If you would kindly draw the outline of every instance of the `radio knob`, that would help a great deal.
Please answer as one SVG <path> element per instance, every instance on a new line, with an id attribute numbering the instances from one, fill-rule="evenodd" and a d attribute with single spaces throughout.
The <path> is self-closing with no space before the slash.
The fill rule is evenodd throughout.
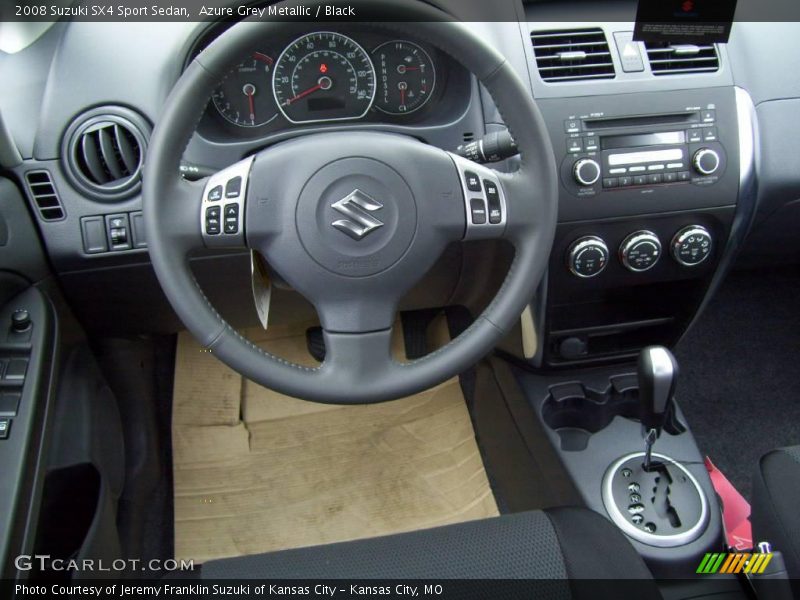
<path id="1" fill-rule="evenodd" d="M 580 184 L 584 186 L 590 186 L 597 182 L 601 175 L 600 165 L 594 159 L 580 159 L 574 164 L 573 173 L 575 180 Z"/>
<path id="2" fill-rule="evenodd" d="M 659 239 L 653 232 L 642 230 L 630 234 L 622 243 L 619 250 L 621 263 L 629 270 L 633 272 L 643 272 L 652 268 L 657 262 L 660 256 L 662 247 Z"/>
<path id="3" fill-rule="evenodd" d="M 589 278 L 597 275 L 604 270 L 608 262 L 609 254 L 608 248 L 606 244 L 601 238 L 594 236 L 585 236 L 575 241 L 570 247 L 568 251 L 568 267 L 571 273 L 581 278 Z"/>
<path id="4" fill-rule="evenodd" d="M 693 166 L 698 173 L 702 175 L 711 175 L 716 172 L 720 164 L 720 158 L 717 152 L 708 148 L 702 148 L 695 153 L 693 157 Z"/>
<path id="5" fill-rule="evenodd" d="M 698 265 L 703 262 L 710 256 L 713 244 L 713 240 L 711 234 L 705 227 L 698 225 L 692 225 L 679 230 L 672 239 L 670 248 L 673 258 L 680 264 L 684 266 L 690 267 Z"/>

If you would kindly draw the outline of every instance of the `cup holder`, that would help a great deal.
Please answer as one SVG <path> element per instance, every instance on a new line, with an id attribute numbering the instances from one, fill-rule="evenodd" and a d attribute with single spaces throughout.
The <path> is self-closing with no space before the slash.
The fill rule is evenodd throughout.
<path id="1" fill-rule="evenodd" d="M 612 378 L 607 390 L 599 391 L 588 388 L 579 383 L 569 383 L 552 386 L 542 408 L 542 417 L 547 426 L 559 434 L 561 449 L 565 451 L 580 451 L 585 450 L 592 435 L 606 428 L 616 416 L 638 421 L 640 414 L 637 379 L 635 375 L 625 375 Z M 675 435 L 682 433 L 686 429 L 673 415 L 669 415 L 663 431 Z"/>

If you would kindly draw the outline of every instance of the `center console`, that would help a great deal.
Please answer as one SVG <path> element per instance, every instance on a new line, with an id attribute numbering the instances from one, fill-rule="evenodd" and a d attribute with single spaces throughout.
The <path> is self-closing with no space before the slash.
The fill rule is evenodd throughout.
<path id="1" fill-rule="evenodd" d="M 657 578 L 687 578 L 694 572 L 703 553 L 721 551 L 725 544 L 720 507 L 700 452 L 677 403 L 662 409 L 660 433 L 648 439 L 648 430 L 643 426 L 644 402 L 642 395 L 647 383 L 635 369 L 599 368 L 557 373 L 545 377 L 517 367 L 515 377 L 547 438 L 554 447 L 566 473 L 586 506 L 606 516 L 625 533 Z M 651 389 L 658 390 L 662 387 L 658 381 Z"/>
<path id="2" fill-rule="evenodd" d="M 513 367 L 517 382 L 560 463 L 585 505 L 610 519 L 626 534 L 657 578 L 690 578 L 705 552 L 722 552 L 726 543 L 719 504 L 701 453 L 678 404 L 672 402 L 677 367 L 668 350 L 679 340 L 719 285 L 752 220 L 755 204 L 755 120 L 751 97 L 734 85 L 724 45 L 646 44 L 632 40 L 637 3 L 624 1 L 597 9 L 593 22 L 575 22 L 568 3 L 525 2 L 528 24 L 521 26 L 533 94 L 549 130 L 559 176 L 558 223 L 546 277 L 522 321 L 524 364 Z"/>
<path id="3" fill-rule="evenodd" d="M 559 221 L 546 286 L 537 316 L 542 341 L 536 363 L 544 368 L 563 367 L 632 358 L 646 344 L 674 344 L 697 313 L 726 252 L 736 214 L 740 186 L 739 113 L 737 94 L 733 86 L 703 89 L 538 100 L 549 127 L 560 170 Z"/>

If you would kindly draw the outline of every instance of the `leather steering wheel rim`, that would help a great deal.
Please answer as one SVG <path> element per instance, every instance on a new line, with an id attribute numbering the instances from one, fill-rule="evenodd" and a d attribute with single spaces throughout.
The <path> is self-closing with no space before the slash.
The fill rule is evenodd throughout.
<path id="1" fill-rule="evenodd" d="M 151 261 L 162 288 L 179 317 L 200 343 L 237 372 L 264 386 L 291 396 L 324 403 L 353 404 L 384 401 L 410 395 L 434 386 L 476 364 L 510 330 L 532 298 L 546 268 L 554 235 L 557 213 L 557 171 L 546 126 L 528 88 L 505 59 L 462 23 L 450 21 L 447 15 L 427 4 L 397 0 L 358 0 L 351 3 L 369 10 L 381 9 L 408 20 L 379 25 L 396 33 L 421 37 L 453 57 L 476 76 L 492 96 L 520 151 L 520 168 L 511 174 L 493 172 L 505 199 L 505 218 L 499 236 L 513 244 L 516 253 L 508 273 L 493 301 L 466 331 L 441 349 L 410 363 L 395 363 L 390 356 L 390 330 L 372 328 L 366 323 L 349 324 L 350 315 L 362 315 L 359 308 L 345 304 L 335 309 L 348 324 L 325 326 L 326 360 L 316 369 L 290 363 L 251 344 L 230 326 L 209 303 L 190 271 L 188 254 L 205 245 L 201 223 L 205 182 L 186 182 L 179 174 L 180 159 L 205 109 L 212 91 L 238 58 L 263 39 L 292 30 L 308 32 L 309 24 L 247 20 L 232 26 L 193 60 L 171 91 L 151 139 L 145 166 L 143 187 L 145 227 Z M 411 154 L 419 151 L 407 142 L 381 134 L 355 133 L 326 139 L 331 147 L 340 141 L 370 143 L 377 149 L 386 140 Z M 280 159 L 279 153 L 293 151 L 290 145 L 280 144 L 262 151 L 252 164 L 260 168 Z M 422 157 L 445 164 L 447 153 L 417 143 Z M 459 198 L 461 228 L 469 227 L 464 195 Z M 423 212 L 432 200 L 414 197 L 415 206 Z M 248 220 L 260 204 L 248 195 Z M 285 211 L 295 211 L 296 198 L 285 200 Z M 419 222 L 413 239 L 424 239 Z M 280 273 L 283 265 L 273 263 L 267 250 L 269 263 Z M 453 189 L 466 192 L 460 181 Z M 359 299 L 366 307 L 370 297 Z M 367 277 L 350 282 L 368 282 Z"/>

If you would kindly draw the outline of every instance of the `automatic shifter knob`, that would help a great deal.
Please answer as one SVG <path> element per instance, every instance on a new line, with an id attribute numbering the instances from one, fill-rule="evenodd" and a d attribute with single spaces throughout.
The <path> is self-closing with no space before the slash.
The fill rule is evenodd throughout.
<path id="1" fill-rule="evenodd" d="M 641 351 L 638 361 L 638 374 L 640 409 L 640 419 L 642 424 L 646 447 L 645 468 L 649 467 L 652 445 L 659 436 L 664 425 L 672 403 L 678 375 L 678 367 L 676 359 L 667 348 L 660 346 L 648 346 Z"/>

